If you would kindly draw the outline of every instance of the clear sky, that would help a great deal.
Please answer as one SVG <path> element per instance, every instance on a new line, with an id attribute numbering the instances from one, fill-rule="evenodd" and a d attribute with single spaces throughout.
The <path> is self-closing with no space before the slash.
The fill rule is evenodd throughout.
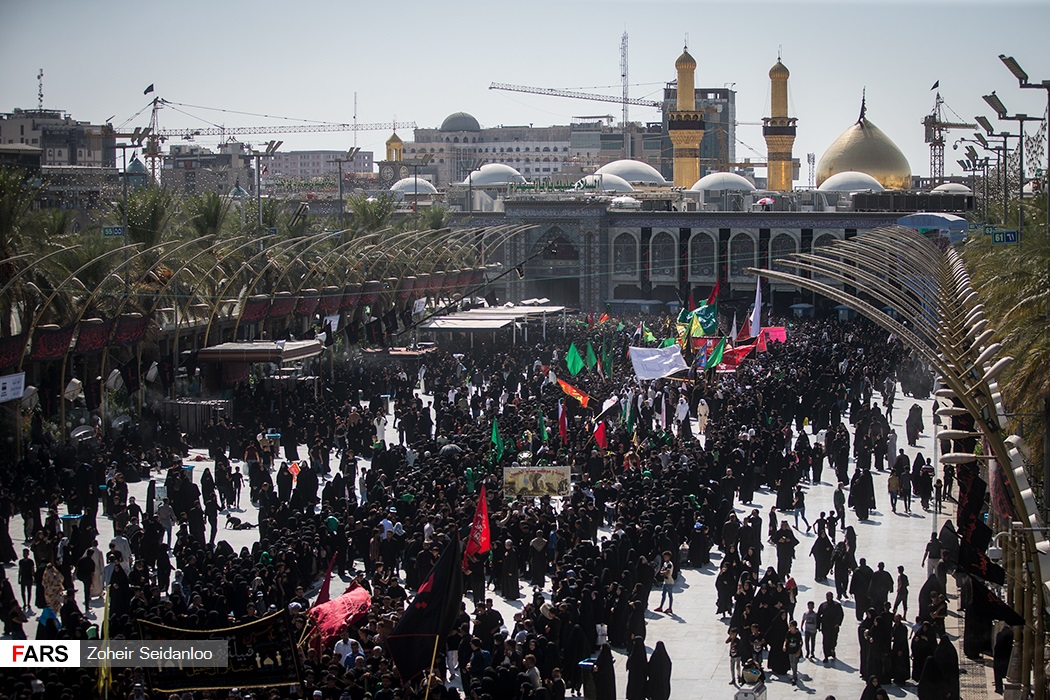
<path id="1" fill-rule="evenodd" d="M 37 105 L 37 71 L 44 69 L 44 107 L 67 110 L 75 119 L 123 124 L 150 102 L 142 90 L 152 82 L 158 95 L 173 102 L 247 112 L 335 122 L 351 122 L 357 93 L 359 122 L 411 121 L 434 128 L 451 112 L 467 111 L 483 124 L 567 124 L 573 115 L 619 114 L 619 105 L 489 91 L 491 81 L 619 94 L 619 38 L 628 31 L 631 96 L 658 99 L 688 33 L 689 50 L 698 62 L 697 86 L 737 89 L 738 122 L 757 122 L 769 112 L 768 72 L 780 51 L 790 71 L 791 112 L 799 119 L 794 155 L 802 161 L 801 182 L 806 182 L 806 152 L 820 154 L 858 117 L 862 88 L 867 90 L 868 118 L 899 144 L 916 174 L 929 175 L 929 155 L 920 121 L 933 107 L 932 83 L 939 80 L 950 118 L 971 121 L 976 114 L 992 115 L 980 96 L 994 90 L 1012 112 L 1044 115 L 1046 92 L 1021 89 L 996 56 L 1013 54 L 1035 82 L 1050 78 L 1050 3 L 1045 0 L 847 0 L 766 2 L 689 0 L 478 2 L 240 1 L 0 0 L 0 111 Z M 262 117 L 179 107 L 195 117 L 168 109 L 160 114 L 162 128 L 203 126 L 204 120 L 236 127 L 273 124 Z M 285 135 L 283 150 L 354 146 L 352 133 Z M 359 132 L 356 145 L 381 155 L 388 132 Z M 738 139 L 765 154 L 759 126 L 739 126 Z M 657 121 L 657 110 L 632 106 L 632 120 Z M 956 153 L 946 148 L 946 173 L 960 174 Z M 148 109 L 127 125 L 147 126 Z M 738 143 L 737 158 L 759 157 Z M 970 132 L 953 132 L 948 143 Z"/>

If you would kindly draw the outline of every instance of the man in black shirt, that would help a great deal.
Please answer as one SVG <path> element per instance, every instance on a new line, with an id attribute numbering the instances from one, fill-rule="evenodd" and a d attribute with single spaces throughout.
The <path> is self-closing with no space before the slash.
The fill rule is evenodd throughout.
<path id="1" fill-rule="evenodd" d="M 826 601 L 819 606 L 817 611 L 818 619 L 818 627 L 822 634 L 822 641 L 824 657 L 822 662 L 827 663 L 830 658 L 836 658 L 836 648 L 838 639 L 839 629 L 842 623 L 844 616 L 842 605 L 836 601 L 833 593 L 829 591 L 826 595 Z"/>

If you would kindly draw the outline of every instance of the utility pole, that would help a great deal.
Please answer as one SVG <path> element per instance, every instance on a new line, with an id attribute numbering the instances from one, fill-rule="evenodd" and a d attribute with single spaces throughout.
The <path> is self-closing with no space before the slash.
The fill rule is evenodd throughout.
<path id="1" fill-rule="evenodd" d="M 260 159 L 263 157 L 272 157 L 284 142 L 271 140 L 267 143 L 265 152 L 253 151 L 252 155 L 255 161 L 256 190 L 257 206 L 257 227 L 260 238 L 260 252 L 262 249 L 262 214 L 261 187 L 261 176 Z"/>
<path id="2" fill-rule="evenodd" d="M 343 172 L 342 169 L 343 163 L 352 162 L 361 149 L 355 146 L 347 151 L 345 156 L 340 157 L 327 161 L 329 163 L 337 163 L 338 167 L 338 188 L 339 210 L 339 224 L 340 230 L 345 229 L 344 194 Z M 355 109 L 355 119 L 356 117 L 356 107 Z M 356 139 L 356 131 L 355 133 L 355 141 Z"/>

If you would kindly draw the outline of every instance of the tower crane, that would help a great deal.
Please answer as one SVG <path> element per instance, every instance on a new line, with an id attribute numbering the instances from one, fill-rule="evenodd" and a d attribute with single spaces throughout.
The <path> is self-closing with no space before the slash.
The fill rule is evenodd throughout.
<path id="1" fill-rule="evenodd" d="M 935 104 L 932 112 L 923 118 L 922 123 L 925 128 L 925 142 L 930 144 L 930 168 L 931 178 L 936 185 L 944 181 L 944 157 L 945 131 L 952 129 L 975 129 L 977 124 L 944 121 L 942 115 L 943 99 L 938 91 L 935 98 Z"/>
<path id="2" fill-rule="evenodd" d="M 624 96 L 616 96 L 581 92 L 561 89 L 536 87 L 492 82 L 489 87 L 490 90 L 499 90 L 558 97 L 604 102 L 623 103 L 625 116 L 628 105 L 643 106 L 663 110 L 665 105 L 663 101 L 632 98 L 626 97 L 626 84 L 624 88 L 625 92 Z M 731 167 L 746 167 L 765 166 L 764 162 L 730 163 L 728 157 L 728 138 L 721 126 L 712 126 L 708 128 L 714 133 L 719 133 L 720 140 L 721 162 L 716 164 L 718 168 Z M 736 121 L 733 126 L 747 125 L 752 126 L 761 126 L 761 122 L 744 122 Z M 625 133 L 624 138 L 627 143 L 626 120 L 624 126 Z"/>
<path id="3" fill-rule="evenodd" d="M 173 105 L 188 106 L 158 97 L 152 100 L 152 111 L 149 128 L 143 129 L 136 128 L 134 134 L 112 132 L 109 136 L 118 137 L 138 138 L 143 147 L 143 155 L 150 163 L 151 176 L 156 179 L 157 163 L 161 154 L 161 144 L 171 138 L 180 138 L 188 141 L 199 136 L 217 136 L 224 137 L 242 135 L 305 133 L 395 130 L 399 127 L 416 128 L 416 122 L 346 123 L 317 122 L 313 123 L 263 126 L 245 126 L 235 127 L 219 126 L 178 129 L 158 129 L 158 113 L 161 108 Z"/>

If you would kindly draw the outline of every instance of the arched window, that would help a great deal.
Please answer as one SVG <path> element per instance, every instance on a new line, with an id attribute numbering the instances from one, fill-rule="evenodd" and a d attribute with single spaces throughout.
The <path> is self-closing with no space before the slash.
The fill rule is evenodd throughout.
<path id="1" fill-rule="evenodd" d="M 834 235 L 828 233 L 824 233 L 817 237 L 814 241 L 813 246 L 814 250 L 820 247 L 828 245 L 832 243 L 837 240 Z"/>
<path id="2" fill-rule="evenodd" d="M 651 278 L 673 278 L 675 271 L 676 249 L 674 237 L 665 231 L 655 234 L 651 243 Z"/>
<path id="3" fill-rule="evenodd" d="M 691 238 L 690 245 L 690 274 L 694 276 L 714 277 L 716 270 L 716 248 L 714 239 L 711 235 L 704 233 L 698 233 Z"/>
<path id="4" fill-rule="evenodd" d="M 785 257 L 797 251 L 795 241 L 791 236 L 785 233 L 782 233 L 775 236 L 771 242 L 770 251 L 770 265 L 772 266 L 775 261 Z"/>
<path id="5" fill-rule="evenodd" d="M 633 235 L 626 233 L 621 233 L 615 237 L 613 244 L 613 274 L 635 275 L 637 272 L 637 241 Z"/>
<path id="6" fill-rule="evenodd" d="M 755 266 L 756 262 L 755 260 L 756 248 L 754 240 L 750 235 L 744 234 L 738 234 L 730 241 L 730 276 L 745 276 L 745 268 Z"/>
<path id="7" fill-rule="evenodd" d="M 459 143 L 459 138 L 458 136 L 453 138 L 453 143 Z"/>

